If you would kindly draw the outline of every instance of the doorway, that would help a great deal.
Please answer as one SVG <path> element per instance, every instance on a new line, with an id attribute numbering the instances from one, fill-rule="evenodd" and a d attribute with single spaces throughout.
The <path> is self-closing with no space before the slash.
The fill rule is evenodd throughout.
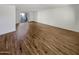
<path id="1" fill-rule="evenodd" d="M 28 21 L 27 13 L 22 13 L 24 12 L 20 13 L 20 23 L 24 23 Z"/>

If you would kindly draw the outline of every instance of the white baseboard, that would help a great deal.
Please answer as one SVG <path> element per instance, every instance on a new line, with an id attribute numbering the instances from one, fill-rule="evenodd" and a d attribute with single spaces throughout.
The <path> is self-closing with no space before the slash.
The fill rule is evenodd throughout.
<path id="1" fill-rule="evenodd" d="M 76 28 L 70 29 L 64 28 L 53 25 L 48 24 L 37 21 L 34 22 L 37 22 L 48 25 L 56 27 L 67 30 L 77 32 L 79 32 L 79 30 L 75 29 Z"/>

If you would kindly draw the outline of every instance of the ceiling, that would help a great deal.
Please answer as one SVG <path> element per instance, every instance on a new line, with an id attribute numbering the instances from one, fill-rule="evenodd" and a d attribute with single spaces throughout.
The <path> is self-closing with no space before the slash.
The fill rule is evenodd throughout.
<path id="1" fill-rule="evenodd" d="M 67 4 L 15 4 L 17 10 L 26 11 L 26 10 L 29 11 L 36 11 L 45 9 L 54 8 L 63 7 L 69 5 Z"/>

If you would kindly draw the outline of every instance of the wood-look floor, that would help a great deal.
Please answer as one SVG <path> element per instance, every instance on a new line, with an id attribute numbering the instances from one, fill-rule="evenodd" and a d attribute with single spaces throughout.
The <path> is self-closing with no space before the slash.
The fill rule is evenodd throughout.
<path id="1" fill-rule="evenodd" d="M 21 26 L 19 25 L 18 24 L 17 28 L 17 31 L 15 32 L 10 33 L 0 36 L 0 54 L 10 54 L 15 55 L 13 54 L 17 55 L 15 54 L 30 55 L 79 55 L 79 33 L 63 29 L 62 29 L 55 27 L 39 23 L 35 22 L 30 22 L 29 25 L 29 30 L 27 33 L 27 29 L 24 30 L 24 28 L 23 31 L 23 33 L 21 32 L 20 31 L 23 28 L 23 26 L 22 28 L 18 26 Z M 20 34 L 20 33 L 23 34 L 24 35 L 20 36 L 22 35 L 18 35 L 18 30 L 19 30 Z M 23 25 L 25 28 L 27 28 L 27 26 L 24 26 L 27 24 Z M 16 37 L 20 37 L 21 38 L 18 38 Z M 19 28 L 21 28 L 21 29 L 18 29 Z"/>

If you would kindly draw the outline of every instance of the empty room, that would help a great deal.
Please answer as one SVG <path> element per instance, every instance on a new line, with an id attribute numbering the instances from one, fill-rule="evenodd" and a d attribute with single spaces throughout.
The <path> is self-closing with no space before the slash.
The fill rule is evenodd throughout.
<path id="1" fill-rule="evenodd" d="M 0 4 L 0 55 L 79 55 L 79 4 Z"/>

